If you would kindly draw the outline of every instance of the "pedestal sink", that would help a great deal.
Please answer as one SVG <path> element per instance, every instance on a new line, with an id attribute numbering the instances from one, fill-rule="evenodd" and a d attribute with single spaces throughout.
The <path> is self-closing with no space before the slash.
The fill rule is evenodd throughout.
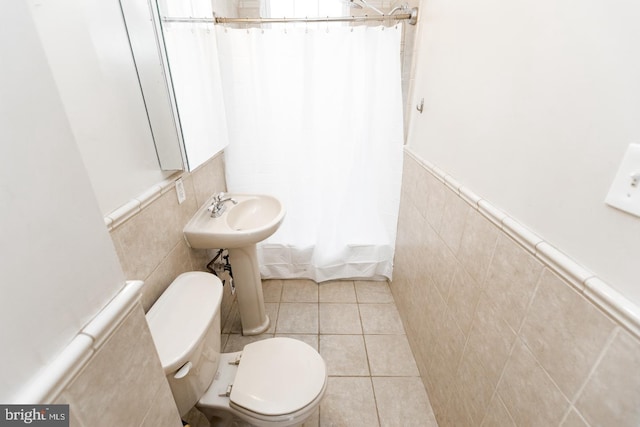
<path id="1" fill-rule="evenodd" d="M 272 235 L 279 227 L 285 215 L 285 210 L 282 204 L 277 198 L 266 195 L 236 194 L 227 194 L 224 198 L 230 198 L 220 216 L 214 218 L 208 209 L 216 196 L 214 196 L 198 210 L 194 216 L 184 228 L 184 235 L 189 245 L 196 249 L 228 249 L 233 271 L 242 326 L 243 335 L 258 335 L 269 328 L 269 319 L 265 312 L 261 281 L 257 259 L 256 244 Z"/>

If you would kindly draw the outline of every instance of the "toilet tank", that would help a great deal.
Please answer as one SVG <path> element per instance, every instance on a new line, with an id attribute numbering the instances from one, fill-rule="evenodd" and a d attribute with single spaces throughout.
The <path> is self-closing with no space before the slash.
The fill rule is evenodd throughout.
<path id="1" fill-rule="evenodd" d="M 223 292 L 222 284 L 216 276 L 202 272 L 187 272 L 177 277 L 145 315 L 159 356 L 181 416 L 190 410 L 204 393 L 212 382 L 219 363 L 221 346 L 220 309 Z"/>

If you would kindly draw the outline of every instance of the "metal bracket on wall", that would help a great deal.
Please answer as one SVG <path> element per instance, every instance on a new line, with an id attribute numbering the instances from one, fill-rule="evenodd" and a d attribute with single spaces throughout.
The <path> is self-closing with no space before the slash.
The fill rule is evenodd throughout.
<path id="1" fill-rule="evenodd" d="M 422 114 L 424 106 L 424 98 L 422 98 L 420 102 L 416 107 L 417 111 L 419 111 L 420 114 Z"/>

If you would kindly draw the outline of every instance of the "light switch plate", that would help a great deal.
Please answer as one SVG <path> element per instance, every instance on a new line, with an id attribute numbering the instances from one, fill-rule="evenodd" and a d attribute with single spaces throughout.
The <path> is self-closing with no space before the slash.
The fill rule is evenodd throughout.
<path id="1" fill-rule="evenodd" d="M 186 195 L 182 179 L 183 178 L 179 178 L 175 183 L 175 187 L 177 195 L 178 203 L 181 204 L 186 200 Z"/>
<path id="2" fill-rule="evenodd" d="M 631 144 L 628 148 L 605 200 L 606 204 L 636 216 L 640 217 L 640 144 Z"/>

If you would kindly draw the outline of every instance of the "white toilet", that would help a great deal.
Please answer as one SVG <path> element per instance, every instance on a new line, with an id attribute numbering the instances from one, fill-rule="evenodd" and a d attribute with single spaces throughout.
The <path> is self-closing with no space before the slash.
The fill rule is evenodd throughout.
<path id="1" fill-rule="evenodd" d="M 201 272 L 188 272 L 178 276 L 151 308 L 146 316 L 157 350 L 181 416 L 185 414 L 195 405 L 208 419 L 212 426 L 227 425 L 236 417 L 256 426 L 293 426 L 302 424 L 317 408 L 325 392 L 327 380 L 326 363 L 314 348 L 303 342 L 283 337 L 266 339 L 246 345 L 241 352 L 221 354 L 220 307 L 223 293 L 221 281 L 212 274 Z"/>

